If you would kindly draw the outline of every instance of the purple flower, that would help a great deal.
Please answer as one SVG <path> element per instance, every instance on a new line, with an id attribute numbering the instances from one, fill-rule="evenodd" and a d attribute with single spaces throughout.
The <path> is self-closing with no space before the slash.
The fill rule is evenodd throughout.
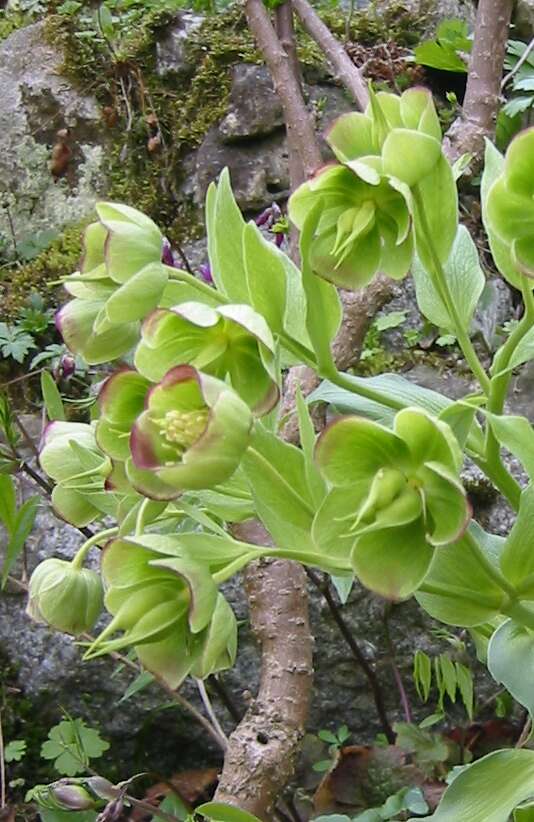
<path id="1" fill-rule="evenodd" d="M 205 263 L 200 265 L 198 269 L 199 273 L 201 277 L 206 283 L 211 284 L 214 282 L 211 271 L 211 267 L 209 263 Z"/>
<path id="2" fill-rule="evenodd" d="M 172 247 L 169 240 L 166 238 L 164 238 L 162 248 L 162 256 L 161 260 L 164 264 L 174 268 L 180 268 L 179 258 L 176 252 L 172 250 Z"/>

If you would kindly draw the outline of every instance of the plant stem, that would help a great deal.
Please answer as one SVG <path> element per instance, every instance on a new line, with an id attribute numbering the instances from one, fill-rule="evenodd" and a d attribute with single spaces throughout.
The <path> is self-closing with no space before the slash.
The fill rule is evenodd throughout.
<path id="1" fill-rule="evenodd" d="M 517 590 L 504 576 L 501 572 L 488 558 L 482 550 L 470 532 L 466 531 L 464 539 L 472 555 L 488 577 L 513 601 L 517 601 Z"/>
<path id="2" fill-rule="evenodd" d="M 376 672 L 365 656 L 344 619 L 339 606 L 335 600 L 331 590 L 329 580 L 326 575 L 321 579 L 311 568 L 306 568 L 306 574 L 311 581 L 324 598 L 330 610 L 332 617 L 358 665 L 362 668 L 370 686 L 378 715 L 380 719 L 383 731 L 390 744 L 395 744 L 395 734 L 389 721 L 381 688 Z"/>
<path id="3" fill-rule="evenodd" d="M 468 333 L 462 321 L 451 293 L 444 269 L 435 249 L 432 234 L 429 227 L 422 198 L 418 187 L 414 187 L 413 196 L 420 225 L 432 262 L 433 270 L 429 272 L 433 280 L 434 286 L 445 306 L 453 325 L 455 335 L 466 360 L 472 372 L 479 382 L 485 394 L 489 394 L 490 388 L 490 381 L 477 355 Z"/>
<path id="4" fill-rule="evenodd" d="M 71 562 L 72 567 L 78 570 L 81 570 L 86 557 L 90 549 L 95 545 L 99 543 L 106 542 L 108 538 L 117 534 L 119 530 L 118 526 L 113 528 L 107 529 L 91 536 L 80 548 Z"/>
<path id="5" fill-rule="evenodd" d="M 389 619 L 392 607 L 391 603 L 386 603 L 384 611 L 384 629 L 385 637 L 390 659 L 390 663 L 399 694 L 406 723 L 412 723 L 412 714 L 409 700 L 396 662 L 395 653 L 395 649 L 391 637 L 389 627 Z"/>
<path id="6" fill-rule="evenodd" d="M 144 521 L 147 509 L 151 502 L 150 498 L 145 498 L 140 505 L 137 514 L 136 518 L 135 531 L 135 536 L 139 536 L 142 535 L 144 527 Z"/>
<path id="7" fill-rule="evenodd" d="M 194 678 L 203 704 L 207 714 L 212 724 L 219 734 L 221 738 L 221 744 L 224 750 L 226 749 L 228 742 L 226 735 L 217 718 L 203 680 L 199 678 Z"/>

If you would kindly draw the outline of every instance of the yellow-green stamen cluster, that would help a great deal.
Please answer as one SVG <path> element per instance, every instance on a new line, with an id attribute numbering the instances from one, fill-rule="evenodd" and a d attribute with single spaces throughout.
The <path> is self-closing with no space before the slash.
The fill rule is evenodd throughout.
<path id="1" fill-rule="evenodd" d="M 186 450 L 199 439 L 206 427 L 208 418 L 208 409 L 200 409 L 202 410 L 190 411 L 171 410 L 166 413 L 164 418 L 161 422 L 162 430 L 162 436 L 170 443 L 177 446 L 182 450 Z"/>

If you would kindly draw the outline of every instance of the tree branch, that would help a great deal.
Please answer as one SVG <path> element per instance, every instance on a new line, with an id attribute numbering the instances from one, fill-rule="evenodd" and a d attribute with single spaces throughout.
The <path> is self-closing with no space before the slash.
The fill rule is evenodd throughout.
<path id="1" fill-rule="evenodd" d="M 479 0 L 474 31 L 474 38 L 466 90 L 461 114 L 451 126 L 445 137 L 444 150 L 449 160 L 453 162 L 465 153 L 480 155 L 484 147 L 484 138 L 493 137 L 501 96 L 501 84 L 506 46 L 513 5 L 513 0 Z"/>
<path id="2" fill-rule="evenodd" d="M 334 70 L 335 76 L 345 87 L 356 103 L 360 110 L 364 110 L 368 104 L 369 98 L 367 87 L 364 79 L 342 45 L 323 22 L 307 0 L 292 0 L 292 5 L 304 28 L 320 47 Z"/>
<path id="3" fill-rule="evenodd" d="M 258 695 L 249 708 L 245 717 L 230 737 L 216 799 L 241 808 L 265 820 L 272 819 L 273 806 L 293 772 L 293 762 L 303 735 L 308 714 L 312 677 L 312 645 L 307 612 L 306 576 L 303 567 L 293 562 L 274 560 L 253 562 L 245 574 L 245 587 L 250 609 L 251 626 L 261 645 L 261 671 Z M 233 530 L 236 537 L 254 544 L 270 544 L 270 537 L 258 520 L 252 520 L 235 526 Z"/>
<path id="4" fill-rule="evenodd" d="M 292 70 L 292 61 L 278 39 L 265 6 L 261 0 L 246 0 L 245 9 L 248 23 L 271 73 L 275 90 L 281 101 L 288 133 L 288 140 L 300 157 L 303 173 L 306 177 L 314 173 L 323 162 L 314 132 L 313 123 L 304 101 L 298 80 Z"/>

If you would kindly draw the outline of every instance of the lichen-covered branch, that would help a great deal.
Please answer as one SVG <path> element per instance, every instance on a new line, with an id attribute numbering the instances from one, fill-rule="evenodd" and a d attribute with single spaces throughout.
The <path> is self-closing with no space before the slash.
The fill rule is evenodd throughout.
<path id="1" fill-rule="evenodd" d="M 466 92 L 461 113 L 451 126 L 445 138 L 444 149 L 449 160 L 453 162 L 465 153 L 481 155 L 484 145 L 484 138 L 493 136 L 501 97 L 501 84 L 506 46 L 513 5 L 513 0 L 479 0 L 475 25 L 473 47 L 470 60 Z"/>
<path id="2" fill-rule="evenodd" d="M 364 79 L 342 45 L 323 22 L 307 0 L 292 0 L 293 7 L 307 33 L 315 40 L 322 50 L 333 69 L 337 78 L 345 87 L 356 103 L 359 109 L 364 110 L 369 100 L 368 90 Z"/>

